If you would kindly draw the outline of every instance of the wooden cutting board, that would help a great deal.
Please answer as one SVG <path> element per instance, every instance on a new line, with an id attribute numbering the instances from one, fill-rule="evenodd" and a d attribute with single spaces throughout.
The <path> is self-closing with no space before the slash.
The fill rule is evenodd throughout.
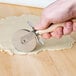
<path id="1" fill-rule="evenodd" d="M 61 51 L 53 51 L 47 52 L 47 51 L 39 53 L 40 54 L 34 55 L 20 55 L 22 56 L 18 55 L 10 56 L 9 55 L 4 53 L 0 53 L 0 76 L 76 76 L 76 43 L 73 48 Z M 14 15 L 18 16 L 22 14 L 29 14 L 40 15 L 42 10 L 43 9 L 28 7 L 20 6 L 12 5 L 4 4 L 0 4 L 0 18 L 10 16 L 14 16 Z"/>

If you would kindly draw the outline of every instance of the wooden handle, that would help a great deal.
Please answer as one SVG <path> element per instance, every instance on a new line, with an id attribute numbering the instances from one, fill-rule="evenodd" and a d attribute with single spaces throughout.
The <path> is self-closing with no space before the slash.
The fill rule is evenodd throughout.
<path id="1" fill-rule="evenodd" d="M 63 26 L 65 22 L 64 23 L 54 24 L 47 29 L 43 30 L 39 30 L 35 32 L 39 34 L 44 34 L 45 33 L 54 31 L 58 26 Z M 74 22 L 76 22 L 76 19 L 73 19 L 75 20 L 71 20 Z"/>

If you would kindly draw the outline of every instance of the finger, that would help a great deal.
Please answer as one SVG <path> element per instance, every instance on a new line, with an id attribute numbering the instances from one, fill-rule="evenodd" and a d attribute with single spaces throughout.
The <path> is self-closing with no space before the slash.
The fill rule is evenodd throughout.
<path id="1" fill-rule="evenodd" d="M 46 34 L 42 34 L 41 36 L 46 39 L 48 39 L 52 36 L 51 35 L 50 33 L 44 33 Z"/>
<path id="2" fill-rule="evenodd" d="M 48 19 L 42 18 L 38 25 L 37 24 L 34 28 L 37 30 L 40 30 L 48 28 L 48 27 L 50 24 Z"/>
<path id="3" fill-rule="evenodd" d="M 52 37 L 57 38 L 61 38 L 63 34 L 63 27 L 59 26 L 61 27 L 58 27 L 51 33 Z"/>
<path id="4" fill-rule="evenodd" d="M 73 22 L 71 21 L 69 21 L 65 23 L 63 31 L 63 34 L 66 35 L 70 34 L 73 30 Z"/>
<path id="5" fill-rule="evenodd" d="M 76 32 L 76 21 L 74 22 L 73 23 L 73 31 Z"/>

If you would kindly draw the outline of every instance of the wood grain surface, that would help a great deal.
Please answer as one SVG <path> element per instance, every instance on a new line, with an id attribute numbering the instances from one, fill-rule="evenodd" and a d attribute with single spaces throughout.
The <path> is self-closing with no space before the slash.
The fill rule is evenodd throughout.
<path id="1" fill-rule="evenodd" d="M 42 52 L 36 55 L 19 55 L 9 56 L 9 55 L 4 53 L 0 53 L 0 76 L 76 76 L 76 43 L 73 47 L 73 48 L 65 50 L 56 51 L 52 51 L 48 52 L 49 51 Z M 18 6 L 15 5 L 3 4 L 1 2 L 0 7 L 0 18 L 3 18 L 4 17 L 16 15 L 17 16 L 24 14 L 31 14 L 40 15 L 42 11 L 42 9 L 30 7 Z M 75 35 L 74 37 L 76 37 Z"/>

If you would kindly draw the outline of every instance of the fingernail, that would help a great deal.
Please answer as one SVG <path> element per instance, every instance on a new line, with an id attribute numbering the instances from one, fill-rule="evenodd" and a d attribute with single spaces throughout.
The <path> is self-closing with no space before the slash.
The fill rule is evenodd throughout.
<path id="1" fill-rule="evenodd" d="M 42 35 L 43 38 L 48 39 L 52 36 L 50 35 L 52 34 L 46 33 Z"/>
<path id="2" fill-rule="evenodd" d="M 68 22 L 65 24 L 67 28 L 72 28 L 72 24 L 74 24 L 72 22 Z"/>
<path id="3" fill-rule="evenodd" d="M 67 26 L 66 24 L 66 28 L 72 28 L 72 25 L 68 24 Z"/>
<path id="4" fill-rule="evenodd" d="M 64 35 L 67 35 L 71 33 L 73 31 L 70 29 L 65 29 L 64 31 Z"/>
<path id="5" fill-rule="evenodd" d="M 76 23 L 73 23 L 73 31 L 76 32 Z"/>
<path id="6" fill-rule="evenodd" d="M 53 32 L 51 33 L 53 37 L 58 38 L 58 39 L 62 37 L 63 34 L 62 29 L 64 28 L 61 27 L 59 28 L 58 28 Z"/>

